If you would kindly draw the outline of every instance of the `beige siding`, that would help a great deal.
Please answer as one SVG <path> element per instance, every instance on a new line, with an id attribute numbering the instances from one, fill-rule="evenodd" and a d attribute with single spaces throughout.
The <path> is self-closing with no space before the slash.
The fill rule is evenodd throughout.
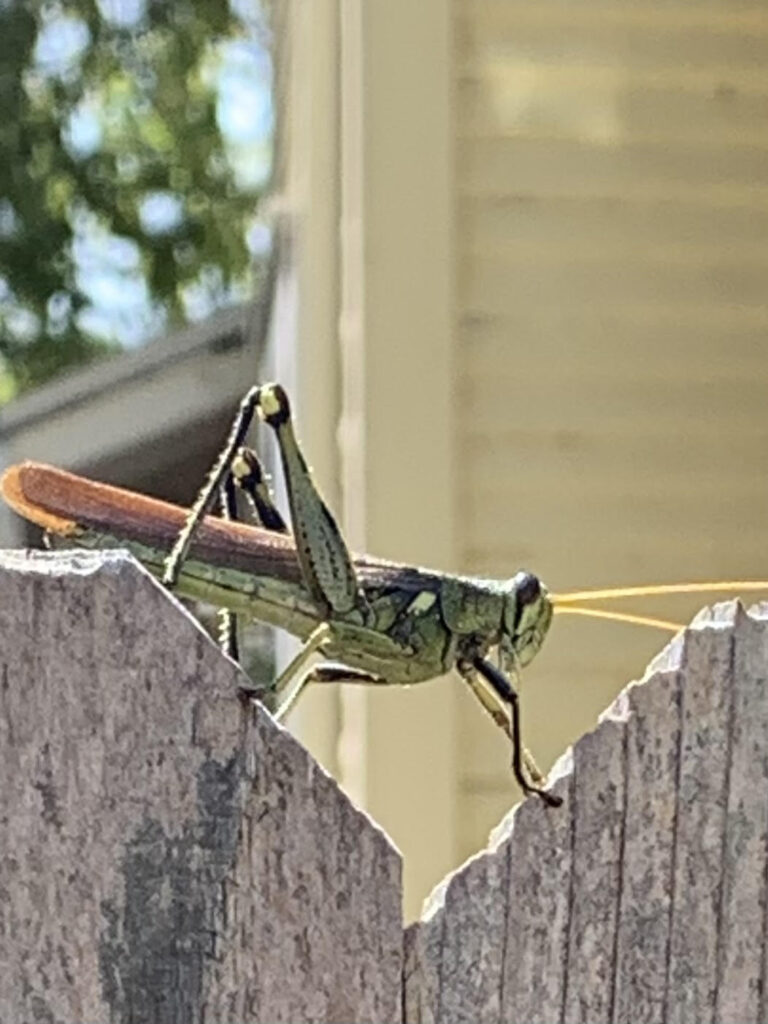
<path id="1" fill-rule="evenodd" d="M 455 347 L 453 232 L 453 48 L 451 10 L 445 0 L 389 0 L 385 4 L 345 0 L 341 5 L 341 305 L 339 328 L 343 412 L 339 432 L 344 527 L 351 546 L 410 563 L 457 566 L 452 507 L 454 457 L 451 353 Z M 404 905 L 407 917 L 414 916 L 426 894 L 456 862 L 455 687 L 449 679 L 411 688 L 347 687 L 342 697 L 339 757 L 342 785 L 370 812 L 403 852 Z"/>
<path id="2" fill-rule="evenodd" d="M 768 200 L 768 11 L 755 5 L 648 3 L 622 4 L 456 0 L 457 200 L 459 346 L 457 392 L 463 568 L 501 576 L 523 565 L 541 574 L 553 589 L 768 573 Z M 526 676 L 524 706 L 527 739 L 545 764 L 591 722 L 621 678 L 638 672 L 663 638 L 651 632 L 570 619 L 556 621 L 548 646 Z M 470 854 L 510 801 L 506 747 L 467 700 L 461 719 L 460 852 Z M 652 609 L 684 618 L 697 604 L 658 604 Z"/>

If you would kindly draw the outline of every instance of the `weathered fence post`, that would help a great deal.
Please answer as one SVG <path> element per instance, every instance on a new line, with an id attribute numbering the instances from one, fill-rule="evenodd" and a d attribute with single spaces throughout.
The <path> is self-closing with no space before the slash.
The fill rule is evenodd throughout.
<path id="1" fill-rule="evenodd" d="M 452 876 L 434 893 L 423 922 L 412 926 L 406 937 L 406 1019 L 410 1022 L 652 1022 L 656 1023 L 719 1021 L 729 1024 L 767 1021 L 766 963 L 768 850 L 768 605 L 747 613 L 734 601 L 704 612 L 651 663 L 643 681 L 624 690 L 593 732 L 581 738 L 555 769 L 565 806 L 555 815 L 531 799 L 516 809 L 497 829 L 488 850 Z"/>
<path id="2" fill-rule="evenodd" d="M 239 672 L 137 564 L 120 555 L 26 555 L 10 551 L 0 562 L 0 1017 L 3 1024 L 106 1024 L 244 1024 L 257 1021 L 396 1021 L 400 1019 L 401 927 L 400 858 L 383 833 L 352 805 L 302 748 L 258 708 L 243 706 L 236 697 Z"/>
<path id="3" fill-rule="evenodd" d="M 555 769 L 565 806 L 553 811 L 530 799 L 506 816 L 485 851 L 451 876 L 434 893 L 420 923 L 401 933 L 399 857 L 383 834 L 351 804 L 301 747 L 263 712 L 236 699 L 239 672 L 146 573 L 122 554 L 27 555 L 11 551 L 0 556 L 0 1023 L 5 1024 L 242 1024 L 319 1021 L 327 1024 L 535 1022 L 763 1022 L 767 1019 L 768 825 L 768 606 L 746 612 L 735 602 L 704 613 L 653 662 L 643 682 L 629 687 Z"/>

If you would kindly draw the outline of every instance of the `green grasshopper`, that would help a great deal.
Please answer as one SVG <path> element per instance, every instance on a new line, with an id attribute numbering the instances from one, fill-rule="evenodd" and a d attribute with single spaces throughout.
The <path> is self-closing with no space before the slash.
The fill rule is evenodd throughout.
<path id="1" fill-rule="evenodd" d="M 236 657 L 235 614 L 282 628 L 304 641 L 298 654 L 271 685 L 254 691 L 281 719 L 311 681 L 409 685 L 438 677 L 455 668 L 482 706 L 512 742 L 512 773 L 525 794 L 535 794 L 551 807 L 562 801 L 542 787 L 544 780 L 522 744 L 518 695 L 511 682 L 540 650 L 556 609 L 678 629 L 677 623 L 575 607 L 580 602 L 599 598 L 714 589 L 712 584 L 586 592 L 552 597 L 537 576 L 523 570 L 505 582 L 451 575 L 350 554 L 335 519 L 315 485 L 296 438 L 288 398 L 279 384 L 253 387 L 243 399 L 223 449 L 192 508 L 188 511 L 143 495 L 90 481 L 48 466 L 26 462 L 7 470 L 0 481 L 0 493 L 17 512 L 45 528 L 51 538 L 92 548 L 125 546 L 170 588 L 223 608 L 227 650 Z M 293 528 L 292 537 L 273 502 L 257 455 L 243 443 L 257 412 L 275 433 L 285 478 Z M 235 521 L 235 487 L 248 495 L 258 527 Z M 765 589 L 765 583 L 721 584 L 718 589 Z M 318 652 L 328 659 L 307 669 L 307 662 Z M 207 515 L 219 501 L 224 518 Z"/>

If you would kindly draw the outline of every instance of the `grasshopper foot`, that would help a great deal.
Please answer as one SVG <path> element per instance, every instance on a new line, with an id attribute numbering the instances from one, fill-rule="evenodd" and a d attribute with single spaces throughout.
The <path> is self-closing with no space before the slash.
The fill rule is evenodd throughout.
<path id="1" fill-rule="evenodd" d="M 563 799 L 558 796 L 540 788 L 527 784 L 522 787 L 526 795 L 537 795 L 548 807 L 555 808 L 559 808 L 563 803 Z"/>

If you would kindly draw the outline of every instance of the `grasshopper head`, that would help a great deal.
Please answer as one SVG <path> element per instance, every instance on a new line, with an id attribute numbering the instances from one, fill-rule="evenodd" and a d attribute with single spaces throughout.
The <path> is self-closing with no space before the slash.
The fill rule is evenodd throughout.
<path id="1" fill-rule="evenodd" d="M 535 575 L 521 570 L 505 586 L 502 639 L 500 644 L 502 655 L 522 666 L 527 665 L 539 651 L 545 638 L 552 620 L 553 610 L 547 589 Z"/>

